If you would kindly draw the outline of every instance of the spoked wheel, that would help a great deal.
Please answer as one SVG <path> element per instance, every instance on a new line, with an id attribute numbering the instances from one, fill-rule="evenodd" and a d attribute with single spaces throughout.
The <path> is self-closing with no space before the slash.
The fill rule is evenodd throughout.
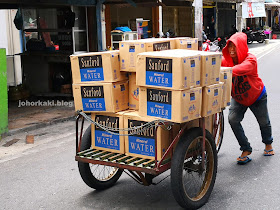
<path id="1" fill-rule="evenodd" d="M 83 180 L 88 186 L 97 190 L 103 190 L 109 188 L 115 184 L 120 177 L 123 171 L 121 169 L 113 167 L 102 165 L 87 163 L 82 162 L 78 162 L 78 166 L 80 174 Z M 92 148 L 91 147 L 91 126 L 89 126 L 85 132 L 82 138 L 81 149 L 81 151 Z"/>
<path id="2" fill-rule="evenodd" d="M 220 113 L 216 113 L 214 116 L 214 119 L 213 136 L 216 147 L 217 153 L 218 153 L 221 147 L 223 139 L 224 129 L 224 120 L 223 109 Z"/>
<path id="3" fill-rule="evenodd" d="M 204 162 L 202 159 L 203 132 L 202 128 L 192 128 L 184 133 L 177 145 L 172 159 L 171 168 L 171 185 L 174 197 L 181 207 L 188 209 L 195 209 L 199 208 L 205 204 L 208 200 L 213 189 L 216 177 L 217 169 L 217 155 L 216 150 L 213 139 L 211 134 L 206 130 L 205 147 L 204 155 L 205 155 Z"/>

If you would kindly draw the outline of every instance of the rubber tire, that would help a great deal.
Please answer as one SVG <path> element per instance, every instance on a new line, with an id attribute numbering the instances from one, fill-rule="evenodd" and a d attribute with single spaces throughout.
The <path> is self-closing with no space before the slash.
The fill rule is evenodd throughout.
<path id="1" fill-rule="evenodd" d="M 84 182 L 90 187 L 97 190 L 102 190 L 107 189 L 111 187 L 117 182 L 121 175 L 123 171 L 124 170 L 118 169 L 117 173 L 108 180 L 106 181 L 99 181 L 99 180 L 95 178 L 90 169 L 90 165 L 89 163 L 79 162 L 78 163 L 79 172 Z M 86 130 L 82 138 L 81 147 L 81 151 L 92 148 L 91 147 L 91 126 L 89 126 Z"/>
<path id="2" fill-rule="evenodd" d="M 261 39 L 257 41 L 260 43 L 263 43 L 265 39 L 262 35 L 260 38 Z"/>
<path id="3" fill-rule="evenodd" d="M 183 164 L 185 156 L 186 151 L 193 140 L 200 136 L 203 136 L 203 132 L 202 128 L 192 128 L 187 130 L 180 139 L 177 145 L 174 153 L 172 157 L 171 166 L 171 186 L 175 200 L 177 201 L 180 206 L 186 209 L 197 209 L 204 205 L 208 200 L 210 196 L 214 186 L 216 178 L 217 168 L 217 156 L 216 149 L 213 138 L 210 132 L 206 129 L 206 141 L 209 141 L 214 158 L 214 167 L 213 172 L 212 179 L 207 192 L 200 200 L 194 201 L 189 198 L 185 193 L 185 190 L 183 186 L 182 172 L 183 168 Z"/>
<path id="4" fill-rule="evenodd" d="M 253 42 L 252 38 L 250 37 L 252 36 L 247 36 L 247 44 L 252 44 Z"/>
<path id="5" fill-rule="evenodd" d="M 221 134 L 220 138 L 221 138 L 219 143 L 217 147 L 217 144 L 216 146 L 217 154 L 219 152 L 223 141 L 224 127 L 224 115 L 222 110 L 220 113 L 222 116 L 222 121 L 221 125 L 222 123 L 221 130 Z M 216 140 L 215 139 L 215 143 L 216 145 Z"/>

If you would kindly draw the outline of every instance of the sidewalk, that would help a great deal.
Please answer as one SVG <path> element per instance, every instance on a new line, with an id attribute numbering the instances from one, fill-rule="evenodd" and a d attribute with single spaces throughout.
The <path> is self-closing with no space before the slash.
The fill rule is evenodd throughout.
<path id="1" fill-rule="evenodd" d="M 9 136 L 20 132 L 24 132 L 40 128 L 49 125 L 68 120 L 75 119 L 75 115 L 74 102 L 72 101 L 58 100 L 59 99 L 55 100 L 26 100 L 15 102 L 9 102 L 8 117 L 8 128 L 9 130 L 7 134 Z M 39 104 L 34 104 L 37 102 Z"/>

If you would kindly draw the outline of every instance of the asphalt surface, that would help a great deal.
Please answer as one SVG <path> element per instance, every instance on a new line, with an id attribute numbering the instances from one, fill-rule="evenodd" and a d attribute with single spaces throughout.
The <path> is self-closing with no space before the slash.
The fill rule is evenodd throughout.
<path id="1" fill-rule="evenodd" d="M 3 147 L 3 140 L 0 145 L 0 181 L 1 185 L 0 196 L 1 209 L 20 209 L 24 210 L 35 209 L 135 209 L 181 209 L 176 202 L 172 194 L 169 177 L 158 185 L 146 187 L 138 184 L 124 173 L 115 186 L 107 190 L 99 192 L 88 187 L 82 180 L 78 172 L 77 163 L 74 159 L 75 153 L 75 121 L 68 121 L 27 132 L 22 132 L 6 137 L 5 141 L 19 138 L 18 142 L 8 147 Z M 224 141 L 218 156 L 218 171 L 215 186 L 208 202 L 200 209 L 244 209 L 249 210 L 262 209 L 280 209 L 279 190 L 280 183 L 279 176 L 280 168 L 279 161 L 279 121 L 280 111 L 279 107 L 280 101 L 280 89 L 279 82 L 280 74 L 278 69 L 279 63 L 278 53 L 280 48 L 279 45 L 271 51 L 259 54 L 259 73 L 265 84 L 268 94 L 268 105 L 275 142 L 273 144 L 276 154 L 272 157 L 263 157 L 264 146 L 261 141 L 261 137 L 258 125 L 251 111 L 247 111 L 243 123 L 245 131 L 253 148 L 252 161 L 244 166 L 236 165 L 236 158 L 242 153 L 227 121 L 228 109 L 225 110 L 225 124 Z M 35 135 L 35 141 L 33 145 L 25 144 L 26 133 Z M 153 181 L 157 182 L 169 175 L 169 171 L 158 177 Z"/>

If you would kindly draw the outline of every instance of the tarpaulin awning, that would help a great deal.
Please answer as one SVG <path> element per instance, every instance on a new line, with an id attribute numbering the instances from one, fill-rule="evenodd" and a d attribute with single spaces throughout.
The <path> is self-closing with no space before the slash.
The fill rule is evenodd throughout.
<path id="1" fill-rule="evenodd" d="M 276 2 L 268 2 L 270 3 L 265 3 L 265 6 L 268 7 L 280 7 L 280 3 Z"/>
<path id="2" fill-rule="evenodd" d="M 262 17 L 266 17 L 265 9 L 264 4 L 263 2 L 242 2 L 242 18 L 251 18 Z"/>

